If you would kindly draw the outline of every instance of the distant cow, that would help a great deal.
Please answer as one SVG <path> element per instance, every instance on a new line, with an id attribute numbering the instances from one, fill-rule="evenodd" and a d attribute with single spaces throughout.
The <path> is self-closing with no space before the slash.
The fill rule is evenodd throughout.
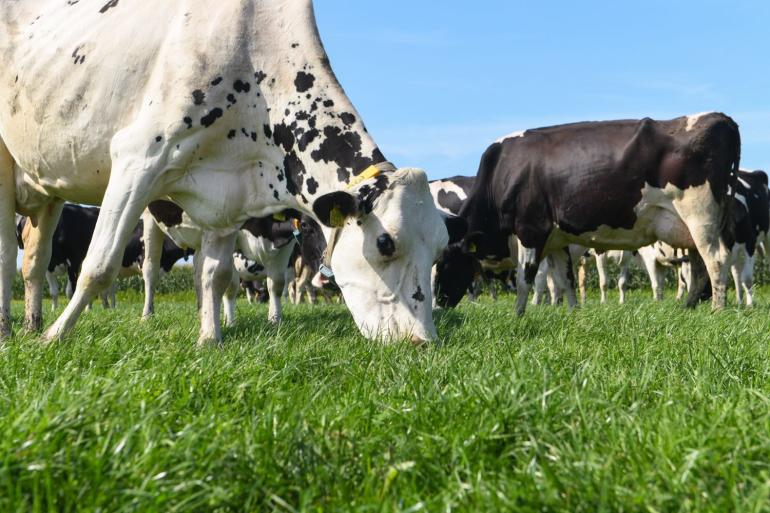
<path id="1" fill-rule="evenodd" d="M 731 213 L 728 189 L 736 180 L 740 156 L 740 136 L 736 123 L 724 114 L 711 113 L 682 117 L 667 121 L 655 121 L 650 119 L 579 123 L 524 131 L 502 138 L 490 146 L 483 155 L 475 185 L 460 213 L 469 223 L 469 235 L 465 238 L 472 242 L 480 256 L 486 255 L 502 242 L 518 246 L 510 252 L 517 255 L 517 311 L 522 315 L 526 306 L 528 292 L 543 258 L 551 254 L 556 271 L 569 286 L 567 292 L 570 305 L 576 304 L 569 254 L 564 249 L 571 243 L 599 249 L 635 249 L 661 240 L 676 247 L 697 249 L 702 257 L 715 291 L 713 305 L 716 309 L 724 305 L 729 248 L 732 244 Z M 443 273 L 438 276 L 439 288 L 465 277 Z M 697 299 L 691 294 L 687 304 L 693 305 Z"/>

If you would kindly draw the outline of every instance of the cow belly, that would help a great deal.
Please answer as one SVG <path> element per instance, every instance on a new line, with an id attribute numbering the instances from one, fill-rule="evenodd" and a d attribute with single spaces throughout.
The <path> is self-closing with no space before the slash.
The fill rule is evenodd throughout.
<path id="1" fill-rule="evenodd" d="M 634 250 L 661 240 L 675 247 L 684 248 L 693 248 L 694 244 L 688 228 L 677 214 L 667 209 L 658 207 L 649 207 L 639 214 L 633 229 L 613 228 L 605 225 L 600 227 L 596 230 L 576 235 L 562 230 L 557 227 L 551 234 L 546 245 L 546 253 L 562 248 L 569 244 L 577 244 L 601 250 Z"/>

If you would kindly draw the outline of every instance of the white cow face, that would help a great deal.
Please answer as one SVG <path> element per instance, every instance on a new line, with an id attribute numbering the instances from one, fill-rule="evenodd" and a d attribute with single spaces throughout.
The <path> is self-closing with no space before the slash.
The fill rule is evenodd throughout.
<path id="1" fill-rule="evenodd" d="M 339 230 L 332 253 L 331 264 L 339 287 L 358 327 L 365 336 L 375 339 L 407 339 L 417 343 L 434 339 L 436 334 L 432 311 L 431 266 L 448 242 L 448 235 L 443 219 L 433 203 L 425 173 L 416 169 L 401 169 L 389 177 L 389 185 L 374 202 L 369 213 L 348 193 L 331 193 L 336 204 L 348 201 L 344 224 Z M 319 199 L 313 209 L 324 224 L 331 225 L 328 213 L 332 208 Z"/>

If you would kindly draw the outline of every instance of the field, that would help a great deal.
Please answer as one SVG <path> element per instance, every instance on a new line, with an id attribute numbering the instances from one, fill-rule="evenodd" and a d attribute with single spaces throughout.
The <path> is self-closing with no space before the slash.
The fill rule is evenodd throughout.
<path id="1" fill-rule="evenodd" d="M 0 512 L 55 511 L 500 511 L 770 511 L 770 372 L 769 343 L 770 289 L 762 288 L 754 310 L 732 308 L 714 315 L 706 305 L 687 312 L 671 299 L 655 305 L 646 290 L 632 292 L 627 306 L 599 305 L 595 290 L 582 310 L 536 306 L 520 319 L 513 316 L 513 296 L 471 304 L 436 315 L 443 346 L 419 350 L 403 345 L 382 346 L 360 338 L 344 306 L 287 306 L 283 326 L 266 324 L 266 307 L 239 302 L 239 326 L 226 330 L 224 348 L 195 349 L 197 329 L 192 296 L 186 292 L 159 297 L 156 319 L 139 324 L 140 295 L 123 291 L 118 310 L 86 312 L 68 342 L 44 348 L 34 336 L 17 336 L 0 350 Z"/>

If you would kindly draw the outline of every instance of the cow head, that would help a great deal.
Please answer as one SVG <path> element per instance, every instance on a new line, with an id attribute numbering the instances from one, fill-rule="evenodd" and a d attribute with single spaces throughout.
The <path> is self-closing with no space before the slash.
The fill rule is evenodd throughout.
<path id="1" fill-rule="evenodd" d="M 465 237 L 461 242 L 451 244 L 444 250 L 435 267 L 434 292 L 437 306 L 453 308 L 459 303 L 472 284 L 476 275 L 482 271 L 477 255 L 479 241 L 482 236 L 480 232 L 475 232 Z"/>
<path id="2" fill-rule="evenodd" d="M 334 272 L 336 282 L 340 289 L 358 327 L 366 337 L 378 339 L 406 338 L 418 343 L 435 338 L 436 334 L 432 316 L 431 267 L 448 242 L 448 233 L 443 220 L 432 201 L 425 172 L 415 169 L 400 169 L 388 177 L 387 185 L 375 199 L 362 204 L 358 196 L 343 191 L 326 194 L 315 201 L 313 209 L 318 219 L 324 224 L 331 256 L 327 258 Z"/>

